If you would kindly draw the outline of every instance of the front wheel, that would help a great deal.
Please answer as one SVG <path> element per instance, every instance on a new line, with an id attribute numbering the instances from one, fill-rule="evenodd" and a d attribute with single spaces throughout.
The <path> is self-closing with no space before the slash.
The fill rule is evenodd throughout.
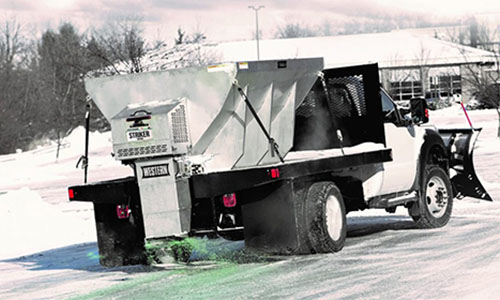
<path id="1" fill-rule="evenodd" d="M 305 209 L 306 215 L 306 225 L 308 238 L 315 253 L 323 253 L 336 252 L 341 250 L 345 243 L 347 229 L 346 226 L 346 211 L 341 192 L 333 182 L 317 182 L 312 184 L 307 193 Z"/>
<path id="2" fill-rule="evenodd" d="M 425 172 L 423 184 L 419 201 L 413 203 L 413 204 L 409 209 L 409 213 L 419 228 L 437 228 L 445 226 L 448 222 L 451 216 L 453 203 L 453 194 L 450 179 L 444 170 L 436 166 L 430 166 L 425 169 Z"/>

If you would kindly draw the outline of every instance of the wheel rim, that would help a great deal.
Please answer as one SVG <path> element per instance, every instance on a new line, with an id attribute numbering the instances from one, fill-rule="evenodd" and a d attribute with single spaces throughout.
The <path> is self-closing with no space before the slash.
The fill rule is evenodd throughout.
<path id="1" fill-rule="evenodd" d="M 427 183 L 426 194 L 426 200 L 425 198 L 427 208 L 433 217 L 438 218 L 442 217 L 445 214 L 448 203 L 449 197 L 446 186 L 443 180 L 437 176 L 433 176 Z"/>
<path id="2" fill-rule="evenodd" d="M 342 223 L 343 223 L 341 206 L 340 206 L 339 201 L 335 196 L 331 195 L 327 197 L 326 206 L 326 217 L 327 229 L 330 237 L 335 241 L 339 240 L 342 232 Z"/>

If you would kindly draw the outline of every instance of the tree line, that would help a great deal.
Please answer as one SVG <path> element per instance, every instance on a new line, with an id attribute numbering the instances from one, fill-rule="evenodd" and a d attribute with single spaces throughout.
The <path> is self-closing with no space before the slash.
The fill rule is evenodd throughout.
<path id="1" fill-rule="evenodd" d="M 128 73 L 137 73 L 145 71 L 143 58 L 147 52 L 165 47 L 166 43 L 161 40 L 146 42 L 141 19 L 133 17 L 107 23 L 100 28 L 90 29 L 83 33 L 79 33 L 76 27 L 68 22 L 61 24 L 57 30 L 47 29 L 42 33 L 40 38 L 30 38 L 23 25 L 14 20 L 8 20 L 0 24 L 0 154 L 12 153 L 18 149 L 28 150 L 34 147 L 36 142 L 49 139 L 57 141 L 59 147 L 64 138 L 75 128 L 84 124 L 84 118 L 88 101 L 84 86 L 84 76 L 88 74 L 99 75 L 110 75 Z M 189 34 L 179 27 L 175 41 L 178 52 L 185 51 L 166 68 L 186 67 L 185 66 L 210 63 L 214 59 L 208 53 L 202 53 L 198 44 L 206 40 L 205 34 L 198 30 Z M 95 105 L 92 105 L 90 130 L 109 130 L 109 124 Z M 175 50 L 171 50 L 167 55 L 176 55 Z"/>
<path id="2" fill-rule="evenodd" d="M 82 77 L 92 70 L 105 70 L 108 74 L 142 72 L 140 57 L 147 51 L 159 46 L 159 41 L 150 46 L 144 39 L 139 20 L 125 20 L 107 24 L 99 29 L 93 29 L 81 34 L 71 23 L 64 23 L 56 30 L 48 29 L 44 31 L 39 39 L 29 39 L 22 25 L 14 20 L 9 20 L 0 25 L 0 154 L 10 153 L 18 149 L 29 149 L 34 141 L 49 138 L 60 142 L 73 128 L 83 124 L 86 107 L 86 94 Z M 93 104 L 91 130 L 106 130 L 110 126 Z M 119 63 L 121 69 L 116 68 Z"/>

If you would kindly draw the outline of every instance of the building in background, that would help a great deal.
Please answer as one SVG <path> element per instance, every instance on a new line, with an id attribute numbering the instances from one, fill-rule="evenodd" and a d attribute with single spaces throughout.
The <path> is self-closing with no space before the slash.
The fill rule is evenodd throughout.
<path id="1" fill-rule="evenodd" d="M 260 60 L 317 57 L 324 57 L 326 68 L 373 63 L 379 63 L 381 82 L 395 100 L 408 100 L 414 97 L 423 97 L 431 95 L 450 96 L 454 94 L 461 94 L 465 102 L 473 96 L 471 90 L 464 77 L 471 76 L 470 72 L 482 72 L 495 64 L 495 55 L 491 52 L 438 39 L 409 31 L 396 31 L 384 33 L 284 39 L 260 40 Z M 181 50 L 162 49 L 150 54 L 145 60 L 146 68 L 150 70 L 179 67 L 186 61 L 189 53 L 190 60 L 196 62 L 196 57 L 191 57 L 198 54 L 198 60 L 209 58 L 206 62 L 241 61 L 257 60 L 255 41 L 237 41 L 235 42 L 211 43 L 196 45 L 182 45 Z"/>

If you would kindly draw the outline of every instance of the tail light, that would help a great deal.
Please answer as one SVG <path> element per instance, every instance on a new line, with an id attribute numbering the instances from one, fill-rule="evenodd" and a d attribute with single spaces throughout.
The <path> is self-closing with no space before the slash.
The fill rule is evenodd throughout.
<path id="1" fill-rule="evenodd" d="M 275 168 L 271 169 L 269 173 L 268 174 L 272 177 L 270 178 L 276 179 L 280 177 L 280 175 L 279 168 Z"/>
<path id="2" fill-rule="evenodd" d="M 131 212 L 128 205 L 117 205 L 117 215 L 118 219 L 125 219 L 129 217 Z"/>
<path id="3" fill-rule="evenodd" d="M 74 196 L 74 190 L 70 188 L 71 189 L 68 189 L 69 200 L 70 199 L 74 199 L 75 194 Z"/>
<path id="4" fill-rule="evenodd" d="M 235 207 L 237 203 L 236 197 L 235 193 L 230 193 L 232 194 L 226 194 L 222 196 L 224 206 L 228 208 Z"/>

